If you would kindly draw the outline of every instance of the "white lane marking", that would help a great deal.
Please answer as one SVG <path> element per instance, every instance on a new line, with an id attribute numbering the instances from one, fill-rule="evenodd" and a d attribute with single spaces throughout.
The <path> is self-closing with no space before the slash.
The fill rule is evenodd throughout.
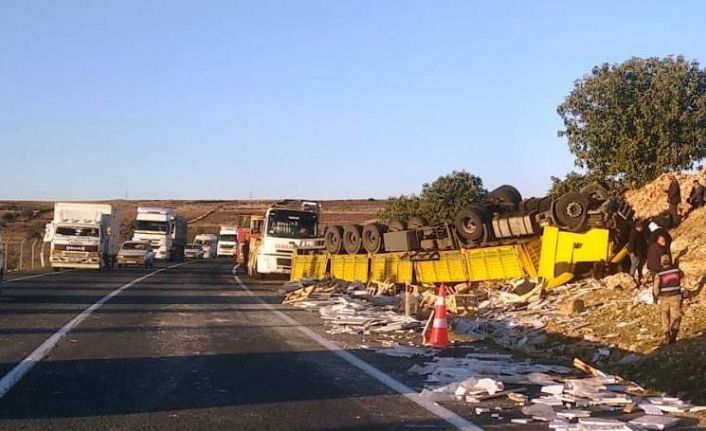
<path id="1" fill-rule="evenodd" d="M 246 293 L 255 299 L 284 321 L 333 353 L 350 364 L 360 369 L 383 384 L 404 396 L 413 402 L 452 425 L 463 431 L 483 431 L 483 429 L 449 410 L 420 396 L 417 392 L 341 347 L 334 342 L 323 337 L 302 325 L 297 321 L 255 295 L 241 280 L 238 276 L 234 276 L 237 283 Z"/>
<path id="2" fill-rule="evenodd" d="M 75 327 L 101 306 L 114 297 L 130 287 L 154 275 L 169 269 L 174 268 L 184 264 L 182 263 L 159 269 L 138 278 L 114 290 L 87 308 L 57 331 L 18 364 L 7 374 L 0 381 L 0 398 L 5 395 L 39 362 Z"/>
<path id="3" fill-rule="evenodd" d="M 21 277 L 5 280 L 2 282 L 5 284 L 13 282 L 18 281 L 26 280 L 36 278 L 52 275 L 56 275 L 64 273 L 72 272 L 77 271 L 76 269 L 72 269 L 72 270 L 61 271 L 57 272 L 51 272 Z"/>

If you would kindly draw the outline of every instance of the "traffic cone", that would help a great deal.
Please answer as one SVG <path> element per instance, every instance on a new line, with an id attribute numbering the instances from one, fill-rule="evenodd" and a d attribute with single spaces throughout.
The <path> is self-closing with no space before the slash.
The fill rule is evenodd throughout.
<path id="1" fill-rule="evenodd" d="M 446 289 L 444 283 L 439 287 L 439 292 L 436 298 L 434 310 L 426 326 L 423 334 L 424 338 L 424 344 L 427 345 L 439 348 L 444 348 L 448 347 L 450 343 L 449 341 L 446 304 Z M 429 323 L 431 323 L 431 328 L 429 328 Z"/>

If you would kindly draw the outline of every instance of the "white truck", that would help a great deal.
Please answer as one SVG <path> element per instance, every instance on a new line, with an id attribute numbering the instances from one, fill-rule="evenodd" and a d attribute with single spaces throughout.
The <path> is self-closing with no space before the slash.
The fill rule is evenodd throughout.
<path id="1" fill-rule="evenodd" d="M 115 263 L 120 244 L 120 217 L 117 207 L 110 203 L 69 203 L 55 202 L 53 221 L 46 225 L 45 241 L 50 241 L 50 266 L 56 271 L 63 268 L 111 269 Z"/>
<path id="2" fill-rule="evenodd" d="M 162 260 L 182 261 L 184 258 L 184 249 L 186 244 L 187 234 L 187 222 L 184 217 L 176 215 L 173 209 L 169 208 L 143 207 L 138 207 L 133 240 L 149 240 L 155 253 L 155 259 Z"/>
<path id="3" fill-rule="evenodd" d="M 237 244 L 238 227 L 230 226 L 221 226 L 218 238 L 218 242 L 217 255 L 219 257 L 234 256 Z"/>
<path id="4" fill-rule="evenodd" d="M 194 243 L 202 246 L 202 252 L 203 250 L 202 258 L 215 258 L 217 255 L 218 239 L 217 235 L 213 234 L 199 234 L 194 238 Z"/>
<path id="5" fill-rule="evenodd" d="M 248 268 L 249 275 L 254 276 L 269 274 L 287 274 L 291 273 L 292 254 L 296 248 L 305 246 L 309 249 L 320 248 L 324 247 L 323 239 L 318 238 L 318 231 L 320 203 L 311 201 L 285 200 L 272 205 L 266 212 L 263 220 L 251 227 Z"/>

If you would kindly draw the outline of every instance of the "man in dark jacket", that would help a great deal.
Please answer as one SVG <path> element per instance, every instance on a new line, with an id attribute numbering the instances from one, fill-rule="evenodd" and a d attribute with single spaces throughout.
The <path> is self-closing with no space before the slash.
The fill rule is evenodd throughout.
<path id="1" fill-rule="evenodd" d="M 667 255 L 671 260 L 671 253 L 665 232 L 659 232 L 656 236 L 655 241 L 649 244 L 647 251 L 647 268 L 653 276 L 657 273 L 661 271 L 662 267 L 660 260 L 662 255 Z"/>
<path id="2" fill-rule="evenodd" d="M 702 207 L 704 204 L 704 194 L 706 189 L 698 180 L 694 180 L 692 188 L 689 197 L 686 201 L 690 204 L 690 208 L 689 212 L 693 211 L 694 209 Z"/>
<path id="3" fill-rule="evenodd" d="M 672 227 L 678 226 L 680 222 L 679 205 L 681 201 L 681 195 L 680 186 L 673 174 L 670 178 L 670 182 L 669 187 L 667 191 L 670 217 L 671 219 Z"/>
<path id="4" fill-rule="evenodd" d="M 640 286 L 642 279 L 642 268 L 644 265 L 647 253 L 647 243 L 645 235 L 643 222 L 638 220 L 634 225 L 630 232 L 628 244 L 627 248 L 630 256 L 630 274 L 635 280 L 637 287 Z"/>

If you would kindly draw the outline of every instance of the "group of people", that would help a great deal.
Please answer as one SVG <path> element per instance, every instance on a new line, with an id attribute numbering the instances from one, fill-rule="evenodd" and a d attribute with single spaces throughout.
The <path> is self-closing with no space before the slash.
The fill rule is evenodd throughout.
<path id="1" fill-rule="evenodd" d="M 683 275 L 677 264 L 672 258 L 671 245 L 672 238 L 668 231 L 653 221 L 646 223 L 638 219 L 631 230 L 628 243 L 628 250 L 630 258 L 630 273 L 639 289 L 643 281 L 643 269 L 645 265 L 649 273 L 648 278 L 652 283 L 652 294 L 661 308 L 661 320 L 665 341 L 669 344 L 674 343 L 678 335 L 681 319 L 682 298 L 685 292 L 681 287 Z"/>
<path id="2" fill-rule="evenodd" d="M 681 221 L 681 215 L 679 211 L 679 206 L 681 202 L 681 188 L 679 183 L 673 174 L 670 178 L 670 183 L 668 189 L 666 190 L 669 207 L 669 214 L 672 227 L 675 227 L 679 225 Z M 702 185 L 698 179 L 694 179 L 689 196 L 686 201 L 690 205 L 687 214 L 694 210 L 703 206 L 706 204 L 706 186 Z"/>
<path id="3" fill-rule="evenodd" d="M 653 296 L 660 306 L 662 327 L 666 343 L 671 344 L 675 342 L 679 333 L 682 311 L 682 301 L 687 292 L 682 288 L 683 273 L 679 268 L 678 264 L 672 256 L 671 247 L 672 237 L 666 229 L 654 221 L 647 221 L 637 220 L 631 230 L 627 246 L 630 258 L 630 273 L 639 289 L 643 282 L 643 266 L 648 269 L 647 281 L 651 284 Z M 669 208 L 669 221 L 672 227 L 678 226 L 681 221 L 679 206 L 681 202 L 681 191 L 678 181 L 672 175 L 669 187 L 666 191 Z M 687 201 L 690 206 L 689 212 L 706 204 L 706 187 L 695 179 Z"/>

